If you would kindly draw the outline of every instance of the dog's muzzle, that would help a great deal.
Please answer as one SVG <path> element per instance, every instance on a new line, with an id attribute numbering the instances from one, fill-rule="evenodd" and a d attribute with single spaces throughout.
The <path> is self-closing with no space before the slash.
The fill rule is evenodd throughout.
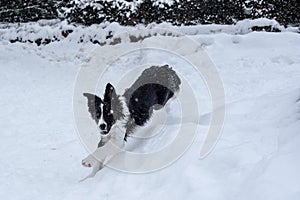
<path id="1" fill-rule="evenodd" d="M 101 131 L 100 134 L 102 135 L 106 135 L 110 132 L 106 131 Z"/>

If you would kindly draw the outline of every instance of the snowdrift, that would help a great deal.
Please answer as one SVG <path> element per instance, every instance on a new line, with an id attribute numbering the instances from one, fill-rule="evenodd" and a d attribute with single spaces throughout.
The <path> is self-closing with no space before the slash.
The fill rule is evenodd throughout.
<path id="1" fill-rule="evenodd" d="M 113 35 L 127 29 L 116 24 L 99 27 L 93 26 L 89 28 L 67 26 L 55 25 L 26 24 L 26 25 L 5 27 L 1 24 L 0 66 L 2 73 L 0 73 L 1 137 L 0 194 L 3 199 L 95 199 L 189 199 L 193 200 L 204 199 L 248 199 L 297 200 L 300 193 L 300 163 L 299 159 L 300 145 L 299 131 L 300 127 L 300 58 L 300 35 L 285 28 L 281 33 L 253 32 L 246 34 L 248 30 L 234 26 L 171 27 L 182 33 L 186 33 L 203 47 L 216 65 L 222 79 L 226 96 L 226 118 L 222 135 L 213 152 L 204 159 L 199 159 L 199 149 L 209 125 L 211 115 L 209 94 L 205 93 L 205 85 L 194 74 L 183 70 L 189 68 L 188 64 L 174 56 L 169 63 L 178 66 L 191 82 L 197 93 L 201 112 L 199 128 L 196 137 L 188 151 L 174 164 L 155 173 L 141 174 L 126 174 L 106 167 L 92 179 L 78 184 L 78 180 L 87 174 L 87 170 L 80 165 L 81 160 L 88 154 L 76 134 L 72 106 L 73 87 L 80 65 L 89 61 L 91 53 L 98 46 L 88 42 L 95 33 L 98 41 L 105 41 L 111 30 Z M 127 57 L 120 59 L 118 65 L 120 70 L 130 70 L 133 62 L 137 64 L 154 60 L 162 60 L 162 55 L 155 51 L 138 54 L 139 59 L 131 59 Z M 44 46 L 39 46 L 27 43 L 10 43 L 9 40 L 19 37 L 25 40 L 49 37 L 60 37 L 60 42 L 52 42 Z M 145 146 L 137 144 L 137 152 L 144 152 L 150 150 L 152 145 L 163 146 L 167 141 L 161 137 Z M 176 128 L 177 112 L 173 110 L 168 128 Z M 115 78 L 116 71 L 109 71 L 103 82 Z M 74 30 L 67 37 L 61 36 L 61 30 Z M 99 81 L 99 95 L 103 92 L 103 84 Z M 80 43 L 80 38 L 84 32 L 84 42 Z M 156 25 L 167 28 L 168 24 Z"/>

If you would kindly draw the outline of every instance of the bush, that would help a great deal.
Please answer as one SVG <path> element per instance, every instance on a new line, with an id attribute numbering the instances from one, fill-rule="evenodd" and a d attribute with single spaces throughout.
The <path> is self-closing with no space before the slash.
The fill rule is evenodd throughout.
<path id="1" fill-rule="evenodd" d="M 36 21 L 42 19 L 65 19 L 71 22 L 78 23 L 86 25 L 97 24 L 104 22 L 117 22 L 123 25 L 135 25 L 140 23 L 144 24 L 165 22 L 169 22 L 175 25 L 214 24 L 232 24 L 239 20 L 250 18 L 250 19 L 265 18 L 274 19 L 284 25 L 289 25 L 300 26 L 300 2 L 297 0 L 175 0 L 170 4 L 160 0 L 143 0 L 136 3 L 132 0 L 52 0 L 46 0 L 42 1 L 34 0 L 24 0 L 14 1 L 2 0 L 0 4 L 0 22 L 21 22 Z"/>
<path id="2" fill-rule="evenodd" d="M 8 22 L 12 23 L 19 22 L 23 22 L 36 21 L 42 19 L 53 19 L 58 18 L 57 6 L 59 5 L 57 1 L 51 0 L 42 1 L 36 0 L 23 0 L 15 1 L 5 0 L 1 0 L 0 5 L 0 22 Z"/>

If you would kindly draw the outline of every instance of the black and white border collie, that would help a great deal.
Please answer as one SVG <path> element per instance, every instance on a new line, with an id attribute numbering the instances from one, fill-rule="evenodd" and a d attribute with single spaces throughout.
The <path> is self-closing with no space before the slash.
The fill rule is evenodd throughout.
<path id="1" fill-rule="evenodd" d="M 106 158 L 113 155 L 107 153 L 103 153 L 106 145 L 109 140 L 113 140 L 112 142 L 122 148 L 124 144 L 124 141 L 127 141 L 127 137 L 134 133 L 136 128 L 145 125 L 150 118 L 154 110 L 158 110 L 164 107 L 169 100 L 175 97 L 181 83 L 180 79 L 174 70 L 168 65 L 162 66 L 153 66 L 144 70 L 142 73 L 130 88 L 126 89 L 124 95 L 117 95 L 114 87 L 109 82 L 106 86 L 103 99 L 93 94 L 87 93 L 82 94 L 88 99 L 88 110 L 94 120 L 98 126 L 100 130 L 101 139 L 95 152 L 82 161 L 82 164 L 87 167 L 93 167 L 93 171 L 87 178 L 92 177 L 101 169 Z"/>

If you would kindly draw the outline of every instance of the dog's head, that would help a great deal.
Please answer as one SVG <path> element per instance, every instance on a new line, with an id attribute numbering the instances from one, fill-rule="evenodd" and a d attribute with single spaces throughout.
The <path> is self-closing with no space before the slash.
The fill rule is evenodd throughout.
<path id="1" fill-rule="evenodd" d="M 114 88 L 109 82 L 106 86 L 106 87 L 103 100 L 99 97 L 93 94 L 87 93 L 82 94 L 88 99 L 88 110 L 100 129 L 100 133 L 103 135 L 107 135 L 110 131 L 112 127 L 115 123 L 116 121 L 116 117 L 113 110 L 115 102 L 118 98 Z"/>

